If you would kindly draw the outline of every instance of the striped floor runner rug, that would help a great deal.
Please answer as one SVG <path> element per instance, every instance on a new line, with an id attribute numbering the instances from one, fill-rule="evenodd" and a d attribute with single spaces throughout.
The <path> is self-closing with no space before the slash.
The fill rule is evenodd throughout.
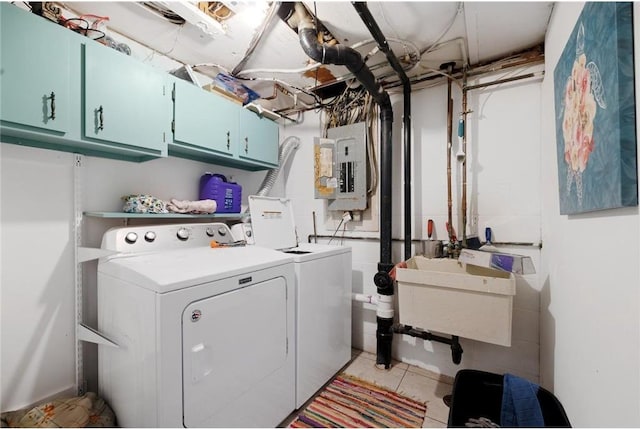
<path id="1" fill-rule="evenodd" d="M 426 405 L 422 403 L 348 375 L 341 374 L 328 385 L 296 418 L 288 427 L 295 428 L 320 427 L 335 427 L 346 428 L 365 427 L 380 428 L 395 427 L 422 427 L 426 411 Z"/>

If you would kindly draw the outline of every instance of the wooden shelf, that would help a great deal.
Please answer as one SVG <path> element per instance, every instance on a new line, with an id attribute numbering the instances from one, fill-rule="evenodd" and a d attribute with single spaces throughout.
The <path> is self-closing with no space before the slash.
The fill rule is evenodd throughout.
<path id="1" fill-rule="evenodd" d="M 90 211 L 82 213 L 84 216 L 91 217 L 119 219 L 144 218 L 147 219 L 192 219 L 196 218 L 229 219 L 242 219 L 249 214 L 233 213 L 224 213 L 202 214 L 191 214 L 169 213 L 155 214 L 157 213 L 136 213 L 114 212 L 103 212 Z"/>

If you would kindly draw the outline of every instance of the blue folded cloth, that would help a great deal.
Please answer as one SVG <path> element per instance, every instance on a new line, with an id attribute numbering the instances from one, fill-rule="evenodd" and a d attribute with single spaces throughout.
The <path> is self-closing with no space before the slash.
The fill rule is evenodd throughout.
<path id="1" fill-rule="evenodd" d="M 505 374 L 503 381 L 503 390 L 501 414 L 501 421 L 500 423 L 502 427 L 544 427 L 544 421 L 539 403 L 537 398 L 537 394 L 539 386 L 525 379 L 509 374 Z"/>

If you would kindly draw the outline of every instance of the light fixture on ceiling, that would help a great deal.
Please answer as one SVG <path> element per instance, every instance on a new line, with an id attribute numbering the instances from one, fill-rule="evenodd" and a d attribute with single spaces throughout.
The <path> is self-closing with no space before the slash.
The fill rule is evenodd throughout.
<path id="1" fill-rule="evenodd" d="M 197 5 L 186 1 L 167 1 L 161 3 L 168 8 L 183 18 L 187 22 L 193 25 L 202 31 L 206 36 L 213 38 L 217 34 L 225 34 L 226 32 L 225 27 L 215 19 L 199 9 Z"/>
<path id="2" fill-rule="evenodd" d="M 252 30 L 254 30 L 262 24 L 269 8 L 269 3 L 264 1 L 232 1 L 230 2 L 225 2 L 229 8 L 233 10 L 240 19 Z"/>

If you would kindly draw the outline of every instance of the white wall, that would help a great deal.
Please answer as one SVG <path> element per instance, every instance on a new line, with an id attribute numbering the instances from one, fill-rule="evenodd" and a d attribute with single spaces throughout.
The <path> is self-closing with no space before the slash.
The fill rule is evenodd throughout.
<path id="1" fill-rule="evenodd" d="M 75 383 L 74 273 L 73 208 L 73 193 L 70 188 L 73 181 L 73 155 L 7 145 L 1 145 L 0 150 L 0 178 L 2 202 L 0 239 L 2 249 L 0 265 L 1 368 L 0 377 L 2 411 L 23 406 L 73 387 Z"/>
<path id="2" fill-rule="evenodd" d="M 580 427 L 640 427 L 640 324 L 639 219 L 637 207 L 569 216 L 559 216 L 554 111 L 554 93 L 553 70 L 582 9 L 584 3 L 556 2 L 545 43 L 547 73 L 542 86 L 542 165 L 543 259 L 541 307 L 541 380 L 543 385 L 553 390 L 562 402 L 573 425 Z M 634 38 L 637 59 L 640 32 L 636 29 Z M 636 92 L 638 87 L 640 71 L 636 60 Z M 634 16 L 640 16 L 639 4 L 634 4 Z"/>
<path id="3" fill-rule="evenodd" d="M 540 80 L 528 80 L 471 92 L 468 101 L 472 113 L 469 118 L 468 188 L 470 209 L 477 218 L 475 229 L 483 232 L 485 225 L 492 227 L 495 241 L 539 243 L 540 239 L 540 223 L 539 154 Z M 541 287 L 537 275 L 518 277 L 513 316 L 513 342 L 510 348 L 461 339 L 464 351 L 461 366 L 453 365 L 449 346 L 395 335 L 393 351 L 394 358 L 448 375 L 455 375 L 458 369 L 470 367 L 499 372 L 511 372 L 538 382 L 539 376 L 539 294 Z M 433 88 L 415 92 L 412 97 L 413 139 L 413 238 L 427 238 L 426 222 L 430 217 L 436 222 L 438 240 L 446 237 L 445 224 L 447 217 L 446 168 L 446 84 Z M 325 228 L 325 202 L 313 199 L 313 137 L 320 135 L 319 118 L 307 111 L 304 124 L 284 131 L 301 136 L 303 144 L 292 164 L 286 187 L 287 196 L 293 199 L 299 236 L 302 241 L 313 233 L 312 212 L 316 212 L 318 234 L 332 235 L 339 222 Z M 376 294 L 373 279 L 379 259 L 379 242 L 371 240 L 343 240 L 345 244 L 353 247 L 353 286 L 356 293 Z M 394 110 L 393 237 L 403 238 L 402 129 L 402 97 L 393 95 Z M 375 327 L 375 305 L 353 303 L 353 346 L 372 352 L 376 350 Z M 458 232 L 459 195 L 460 183 L 454 155 L 453 159 L 454 223 Z M 507 247 L 503 250 L 530 255 L 538 268 L 540 250 L 536 247 Z M 393 245 L 393 261 L 403 260 L 403 242 L 395 241 Z M 460 91 L 454 84 L 454 117 L 461 111 Z M 355 232 L 347 224 L 347 234 L 371 236 L 373 234 Z M 505 76 L 495 75 L 483 78 L 490 81 Z M 457 149 L 457 139 L 454 132 L 454 154 Z"/>

